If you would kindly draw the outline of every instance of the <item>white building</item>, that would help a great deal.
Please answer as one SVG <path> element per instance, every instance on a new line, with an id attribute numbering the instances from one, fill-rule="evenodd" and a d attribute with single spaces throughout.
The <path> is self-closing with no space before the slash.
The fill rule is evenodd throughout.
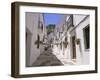
<path id="1" fill-rule="evenodd" d="M 90 35 L 89 37 L 90 33 L 89 35 L 90 21 L 90 16 L 86 15 L 75 15 L 73 16 L 74 24 L 75 29 L 74 27 L 73 30 L 70 31 L 71 35 L 75 30 L 76 34 L 72 35 L 75 36 L 76 40 L 76 46 L 75 44 L 76 52 L 76 62 L 79 64 L 89 64 L 90 53 L 89 52 L 90 46 L 89 42 L 90 44 Z"/>
<path id="2" fill-rule="evenodd" d="M 90 21 L 89 23 L 90 19 L 89 21 L 90 17 L 87 15 L 78 15 L 74 14 L 76 15 L 64 15 L 64 17 L 61 23 L 57 25 L 59 25 L 59 32 L 57 32 L 57 36 L 59 33 L 59 37 L 58 40 L 59 38 L 58 44 L 60 45 L 54 45 L 53 52 L 54 50 L 54 53 L 61 62 L 65 65 L 69 63 L 70 65 L 70 63 L 75 64 L 89 64 L 89 54 L 90 56 L 89 49 L 89 25 Z"/>
<path id="3" fill-rule="evenodd" d="M 39 58 L 40 52 L 43 52 L 44 48 L 42 44 L 43 43 L 47 40 L 45 40 L 46 34 L 46 28 L 44 24 L 44 19 L 43 14 L 39 13 L 36 13 L 26 12 L 26 66 L 31 66 L 36 60 L 38 56 Z"/>

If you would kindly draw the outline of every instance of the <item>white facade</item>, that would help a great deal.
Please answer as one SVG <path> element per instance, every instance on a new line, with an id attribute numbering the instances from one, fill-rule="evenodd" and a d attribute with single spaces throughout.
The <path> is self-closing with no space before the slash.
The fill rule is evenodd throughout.
<path id="1" fill-rule="evenodd" d="M 57 32 L 57 36 L 58 35 L 60 31 L 61 33 L 60 37 L 59 35 L 59 39 L 58 44 L 60 45 L 54 45 L 53 52 L 54 50 L 54 53 L 61 62 L 65 65 L 68 63 L 70 64 L 70 63 L 78 65 L 83 64 L 89 64 L 89 49 L 85 49 L 85 48 L 84 44 L 85 46 L 84 35 L 83 30 L 88 24 L 89 26 L 90 21 L 89 23 L 90 19 L 89 21 L 90 17 L 87 15 L 64 15 L 65 18 L 63 18 L 62 23 L 58 24 L 59 26 L 59 32 Z M 79 39 L 79 43 L 78 45 L 78 41 Z M 71 23 L 73 24 L 70 24 Z"/>
<path id="2" fill-rule="evenodd" d="M 60 23 L 56 25 L 54 32 L 51 32 L 48 36 L 47 34 L 45 25 L 44 20 L 43 14 L 39 13 L 33 13 L 29 12 L 27 13 L 26 14 L 26 46 L 27 44 L 26 49 L 26 66 L 32 66 L 32 65 L 37 59 L 44 50 L 45 46 L 40 42 L 45 43 L 46 43 L 47 46 L 52 46 L 49 48 L 51 48 L 53 53 L 62 64 L 67 65 L 74 65 L 89 64 L 89 58 L 90 54 L 89 52 L 89 48 L 87 49 L 85 48 L 86 44 L 84 33 L 84 30 L 90 22 L 89 22 L 90 17 L 87 15 L 75 15 L 77 14 L 71 15 L 73 14 L 63 15 L 63 16 Z M 51 39 L 53 42 L 50 43 Z"/>
<path id="3" fill-rule="evenodd" d="M 39 58 L 40 52 L 42 52 L 44 48 L 40 43 L 38 46 L 39 41 L 42 41 L 43 43 L 43 39 L 46 35 L 46 29 L 44 25 L 44 21 L 43 14 L 38 13 L 34 13 L 28 12 L 26 14 L 26 46 L 27 44 L 26 49 L 26 66 L 31 66 L 36 60 L 38 56 Z"/>
<path id="4" fill-rule="evenodd" d="M 55 33 L 57 36 L 57 42 L 55 39 L 54 43 L 55 41 L 56 45 L 55 44 L 53 49 L 54 53 L 59 60 L 64 64 L 65 64 L 69 63 L 67 62 L 71 60 L 68 59 L 70 59 L 69 55 L 70 56 L 69 52 L 70 53 L 68 49 L 67 51 L 68 47 L 68 45 L 65 49 L 64 44 L 65 43 L 63 43 L 65 38 L 67 34 L 67 30 L 66 19 L 70 16 L 68 15 L 64 15 L 62 19 L 61 20 L 60 24 L 57 25 L 57 30 L 58 28 L 57 32 L 55 29 L 56 32 Z"/>
<path id="5" fill-rule="evenodd" d="M 85 17 L 82 23 L 81 23 L 77 26 L 75 27 L 77 27 L 76 30 L 76 38 L 79 39 L 80 39 L 80 45 L 76 45 L 76 47 L 77 51 L 76 49 L 77 56 L 77 60 L 79 63 L 80 64 L 89 64 L 89 55 L 90 57 L 89 49 L 85 49 L 85 45 L 84 41 L 85 43 L 84 39 L 84 35 L 83 30 L 88 24 L 89 26 L 90 21 L 89 23 L 90 19 L 89 21 L 90 17 L 89 16 L 85 16 Z M 81 62 L 80 63 L 80 61 L 81 61 Z"/>

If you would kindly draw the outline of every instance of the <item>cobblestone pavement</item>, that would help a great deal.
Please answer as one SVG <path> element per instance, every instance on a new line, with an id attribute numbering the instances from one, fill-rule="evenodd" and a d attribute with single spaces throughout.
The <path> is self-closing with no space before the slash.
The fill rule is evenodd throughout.
<path id="1" fill-rule="evenodd" d="M 37 59 L 33 64 L 32 66 L 34 67 L 35 66 L 54 66 L 63 65 L 52 52 L 52 48 L 51 50 L 50 48 L 46 50 L 42 53 L 40 55 Z"/>

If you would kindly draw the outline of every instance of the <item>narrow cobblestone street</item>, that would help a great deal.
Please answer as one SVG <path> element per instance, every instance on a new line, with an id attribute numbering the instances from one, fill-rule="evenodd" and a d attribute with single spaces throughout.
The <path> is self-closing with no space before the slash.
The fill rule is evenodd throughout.
<path id="1" fill-rule="evenodd" d="M 35 62 L 35 64 L 34 62 L 32 66 L 52 66 L 63 65 L 52 52 L 52 49 L 50 48 L 46 50 L 42 53 L 40 55 Z"/>
<path id="2" fill-rule="evenodd" d="M 89 15 L 85 15 L 67 14 L 56 14 L 50 13 L 52 14 L 44 13 L 46 14 L 40 13 L 37 14 L 33 13 L 27 13 L 26 17 L 27 21 L 26 28 L 26 57 L 26 66 L 32 67 L 37 66 L 56 66 L 60 65 L 60 66 L 74 65 L 89 64 L 89 59 L 90 53 L 89 55 L 90 43 L 90 34 L 89 36 L 90 30 L 90 25 L 89 23 L 90 17 Z M 51 21 L 54 19 L 55 19 L 55 21 Z"/>

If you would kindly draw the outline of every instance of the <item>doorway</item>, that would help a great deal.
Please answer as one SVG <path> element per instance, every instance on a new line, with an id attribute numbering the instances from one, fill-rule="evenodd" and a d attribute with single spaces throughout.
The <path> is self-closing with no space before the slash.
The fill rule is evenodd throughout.
<path id="1" fill-rule="evenodd" d="M 73 36 L 72 39 L 72 59 L 76 59 L 76 51 L 75 40 L 75 36 Z"/>

